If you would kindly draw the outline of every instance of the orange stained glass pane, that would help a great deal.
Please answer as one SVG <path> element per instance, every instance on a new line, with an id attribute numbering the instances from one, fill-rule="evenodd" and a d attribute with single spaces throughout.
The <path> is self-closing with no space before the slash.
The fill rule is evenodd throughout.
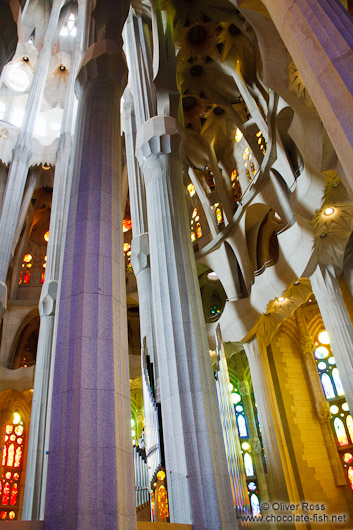
<path id="1" fill-rule="evenodd" d="M 32 260 L 32 255 L 30 254 L 26 254 L 23 259 L 23 262 L 28 263 Z"/>
<path id="2" fill-rule="evenodd" d="M 19 479 L 19 474 L 18 473 L 14 473 L 13 477 L 16 481 L 17 480 Z"/>
<path id="3" fill-rule="evenodd" d="M 15 519 L 16 515 L 14 511 L 10 511 L 9 514 L 9 519 Z"/>
<path id="4" fill-rule="evenodd" d="M 191 240 L 193 243 L 196 239 L 195 232 L 193 231 L 191 231 Z"/>
<path id="5" fill-rule="evenodd" d="M 12 487 L 11 491 L 10 504 L 12 506 L 16 505 L 17 500 L 18 486 L 16 482 Z"/>
<path id="6" fill-rule="evenodd" d="M 252 178 L 249 170 L 248 168 L 246 171 L 249 183 L 250 181 L 251 183 Z"/>
<path id="7" fill-rule="evenodd" d="M 7 513 L 6 511 L 2 511 L 0 515 L 1 519 L 6 519 L 7 517 Z"/>
<path id="8" fill-rule="evenodd" d="M 19 281 L 19 286 L 22 282 L 23 276 L 23 270 L 21 270 Z"/>
<path id="9" fill-rule="evenodd" d="M 6 434 L 11 434 L 13 430 L 13 426 L 8 424 L 7 426 L 6 424 L 6 430 L 5 428 Z"/>
<path id="10" fill-rule="evenodd" d="M 14 463 L 14 452 L 15 454 L 14 444 L 12 443 L 8 448 L 7 462 L 7 466 L 12 467 Z"/>
<path id="11" fill-rule="evenodd" d="M 351 487 L 352 491 L 353 489 L 353 468 L 351 465 L 348 469 L 348 477 Z"/>
<path id="12" fill-rule="evenodd" d="M 43 268 L 41 275 L 41 284 L 43 284 L 45 280 L 45 268 Z"/>
<path id="13" fill-rule="evenodd" d="M 30 278 L 30 271 L 28 270 L 26 270 L 23 282 L 25 284 L 29 284 Z"/>
<path id="14" fill-rule="evenodd" d="M 7 451 L 7 447 L 6 444 L 3 448 L 2 457 L 2 466 L 5 466 L 6 462 Z"/>
<path id="15" fill-rule="evenodd" d="M 168 519 L 169 515 L 168 498 L 166 489 L 163 485 L 159 487 L 158 494 L 158 509 L 160 518 L 164 519 Z"/>
<path id="16" fill-rule="evenodd" d="M 24 444 L 23 443 L 23 438 L 19 437 L 17 440 L 17 443 L 20 445 Z"/>
<path id="17" fill-rule="evenodd" d="M 48 231 L 43 235 L 45 236 L 43 236 L 46 242 L 48 242 L 49 238 L 49 231 Z"/>
<path id="18" fill-rule="evenodd" d="M 216 210 L 216 214 L 217 224 L 221 224 L 223 221 L 223 217 L 222 212 L 220 208 L 217 208 Z"/>
<path id="19" fill-rule="evenodd" d="M 6 479 L 10 479 L 11 477 L 11 472 L 7 472 L 5 475 L 5 477 Z"/>
<path id="20" fill-rule="evenodd" d="M 16 450 L 15 458 L 15 462 L 14 467 L 20 467 L 22 455 L 22 447 L 18 446 Z"/>
<path id="21" fill-rule="evenodd" d="M 3 505 L 7 505 L 9 503 L 10 487 L 9 483 L 7 481 L 4 487 L 2 498 L 2 503 Z"/>
<path id="22" fill-rule="evenodd" d="M 21 436 L 23 433 L 23 426 L 19 425 L 15 427 L 15 433 L 17 436 Z"/>
<path id="23" fill-rule="evenodd" d="M 10 441 L 15 441 L 16 439 L 15 433 L 14 435 L 13 433 L 10 437 Z"/>
<path id="24" fill-rule="evenodd" d="M 123 220 L 123 232 L 126 232 L 130 230 L 132 226 L 132 220 L 127 218 Z"/>
<path id="25" fill-rule="evenodd" d="M 202 231 L 200 223 L 196 223 L 196 237 L 198 238 L 202 237 Z"/>

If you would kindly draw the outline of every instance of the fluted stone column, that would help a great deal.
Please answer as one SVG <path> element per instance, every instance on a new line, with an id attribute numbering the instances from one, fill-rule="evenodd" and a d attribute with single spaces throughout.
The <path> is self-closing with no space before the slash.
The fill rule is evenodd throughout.
<path id="1" fill-rule="evenodd" d="M 179 127 L 175 119 L 169 116 L 157 116 L 147 121 L 138 131 L 136 144 L 138 156 L 145 177 L 150 248 L 154 318 L 159 327 L 156 339 L 160 378 L 161 401 L 168 488 L 171 522 L 191 523 L 194 530 L 216 530 L 237 528 L 233 510 L 230 486 L 215 386 L 208 350 L 207 338 L 187 215 L 182 177 L 182 166 L 179 155 L 181 137 Z"/>
<path id="2" fill-rule="evenodd" d="M 353 23 L 352 18 L 338 0 L 262 0 L 266 7 L 283 41 L 295 63 L 327 131 L 346 175 L 344 182 L 345 186 L 353 194 L 353 183 L 350 176 L 353 163 L 353 130 L 351 124 L 351 116 L 353 108 L 353 56 L 352 52 L 353 42 Z M 237 5 L 246 9 L 250 0 L 237 0 Z"/>
<path id="3" fill-rule="evenodd" d="M 46 434 L 49 428 L 50 410 L 49 382 L 58 286 L 64 236 L 67 218 L 72 174 L 72 154 L 73 140 L 72 135 L 74 115 L 73 109 L 74 101 L 74 86 L 82 54 L 82 44 L 86 5 L 81 1 L 78 12 L 78 25 L 74 51 L 69 74 L 66 98 L 64 109 L 59 146 L 55 171 L 49 231 L 50 236 L 47 247 L 47 257 L 45 277 L 39 304 L 40 326 L 37 350 L 35 378 L 31 414 L 25 488 L 22 512 L 22 520 L 40 520 L 44 514 L 46 485 L 46 473 L 47 459 L 45 458 Z"/>
<path id="4" fill-rule="evenodd" d="M 314 357 L 315 346 L 312 339 L 309 335 L 304 316 L 303 310 L 300 306 L 295 313 L 299 334 L 301 349 L 314 401 L 314 404 L 318 420 L 320 422 L 330 463 L 336 484 L 340 486 L 346 485 L 347 482 L 340 458 L 337 451 L 337 446 L 331 425 L 329 404 L 324 394 Z"/>
<path id="5" fill-rule="evenodd" d="M 142 345 L 146 336 L 147 353 L 153 363 L 154 369 L 155 383 L 157 387 L 157 396 L 159 392 L 158 360 L 156 355 L 155 336 L 151 280 L 149 243 L 148 232 L 145 187 L 141 170 L 135 156 L 136 128 L 136 123 L 133 97 L 127 88 L 124 93 L 124 121 L 125 143 L 127 159 L 129 186 L 130 209 L 131 214 L 133 238 L 131 244 L 131 263 L 136 277 L 139 299 L 140 331 Z M 129 20 L 132 17 L 131 10 Z"/>
<path id="6" fill-rule="evenodd" d="M 3 199 L 5 192 L 8 174 L 8 170 L 6 166 L 0 164 L 0 214 L 1 216 L 1 212 Z"/>
<path id="7" fill-rule="evenodd" d="M 56 31 L 58 19 L 64 0 L 53 0 L 52 8 L 48 26 L 41 51 L 39 55 L 37 64 L 29 94 L 22 126 L 14 149 L 13 158 L 9 171 L 7 184 L 3 202 L 0 223 L 0 320 L 5 310 L 7 302 L 7 292 L 6 279 L 9 265 L 12 257 L 11 253 L 18 221 L 24 189 L 25 188 L 29 165 L 32 153 L 32 136 L 36 115 L 40 108 L 50 62 Z"/>
<path id="8" fill-rule="evenodd" d="M 260 348 L 256 337 L 249 342 L 243 344 L 248 359 L 253 388 L 257 405 L 268 472 L 270 498 L 275 501 L 294 502 L 299 502 L 299 498 L 287 448 L 280 415 L 277 403 L 271 374 L 266 352 Z"/>
<path id="9" fill-rule="evenodd" d="M 322 265 L 318 265 L 310 278 L 311 285 L 320 310 L 323 321 L 330 338 L 330 343 L 345 393 L 346 400 L 349 406 L 350 411 L 353 412 L 353 327 L 346 308 L 338 282 L 335 275 L 334 271 Z"/>
<path id="10" fill-rule="evenodd" d="M 125 273 L 123 249 L 121 200 L 120 193 L 119 127 L 121 84 L 124 68 L 120 49 L 114 42 L 106 41 L 87 53 L 79 78 L 82 85 L 78 121 L 77 140 L 60 300 L 53 391 L 45 522 L 45 530 L 136 530 L 133 460 L 130 421 L 131 415 L 126 312 Z"/>

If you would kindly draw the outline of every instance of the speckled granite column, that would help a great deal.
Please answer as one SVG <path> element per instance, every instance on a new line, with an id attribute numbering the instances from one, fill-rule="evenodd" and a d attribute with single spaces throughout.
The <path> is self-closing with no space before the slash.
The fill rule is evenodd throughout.
<path id="1" fill-rule="evenodd" d="M 146 186 L 154 317 L 156 324 L 156 338 L 159 367 L 161 402 L 169 500 L 171 521 L 178 523 L 192 523 L 194 530 L 234 530 L 237 526 L 234 513 L 216 392 L 216 388 L 210 361 L 204 318 L 187 216 L 182 175 L 182 166 L 179 157 L 180 136 L 177 121 L 169 116 L 157 116 L 147 121 L 138 131 L 136 144 L 138 157 L 143 169 Z"/>
<path id="2" fill-rule="evenodd" d="M 122 228 L 122 215 L 120 211 L 119 152 L 120 83 L 124 69 L 118 46 L 107 41 L 85 56 L 91 58 L 80 71 L 82 87 L 78 122 L 76 155 L 71 196 L 60 303 L 53 392 L 45 520 L 45 530 L 136 530 L 133 460 L 130 420 L 131 416 L 126 314 L 126 302 Z M 108 48 L 108 52 L 95 58 L 96 53 Z"/>
<path id="3" fill-rule="evenodd" d="M 335 358 L 344 390 L 346 399 L 351 413 L 353 413 L 353 351 L 352 347 L 353 341 L 353 327 L 342 296 L 341 290 L 333 270 L 323 265 L 318 265 L 313 273 L 310 277 L 310 281 L 318 304 L 325 327 L 329 335 L 333 354 Z"/>

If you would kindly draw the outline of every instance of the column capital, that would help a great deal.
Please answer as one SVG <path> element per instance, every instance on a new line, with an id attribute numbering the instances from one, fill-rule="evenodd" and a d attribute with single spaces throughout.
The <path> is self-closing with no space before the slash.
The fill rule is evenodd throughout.
<path id="1" fill-rule="evenodd" d="M 181 141 L 184 137 L 184 133 L 180 124 L 174 117 L 163 115 L 156 116 L 146 121 L 138 130 L 136 140 L 136 155 L 141 167 L 146 159 L 157 159 L 163 155 L 176 154 L 179 150 Z"/>
<path id="2" fill-rule="evenodd" d="M 241 382 L 240 380 L 238 386 L 240 394 L 243 396 L 249 395 L 249 385 L 247 381 L 246 380 L 242 380 Z"/>
<path id="3" fill-rule="evenodd" d="M 325 400 L 326 401 L 322 400 L 320 401 L 316 401 L 315 404 L 315 408 L 317 416 L 318 419 L 320 423 L 325 423 L 329 421 L 330 419 L 330 412 L 329 403 Z"/>
<path id="4" fill-rule="evenodd" d="M 149 244 L 149 237 L 148 233 L 143 233 L 135 236 L 131 243 L 131 262 L 136 278 L 140 272 L 148 268 L 149 268 L 150 253 Z"/>
<path id="5" fill-rule="evenodd" d="M 96 80 L 109 80 L 118 85 L 120 85 L 123 77 L 126 71 L 126 67 L 123 58 L 121 49 L 115 41 L 108 39 L 104 39 L 92 44 L 86 51 L 83 58 L 80 70 L 77 77 L 76 91 L 78 84 L 79 88 L 86 86 L 89 83 Z"/>
<path id="6" fill-rule="evenodd" d="M 40 299 L 39 304 L 39 312 L 40 316 L 49 316 L 55 314 L 55 309 L 57 296 L 57 292 L 58 282 L 53 280 L 47 282 L 45 281 L 42 287 Z"/>

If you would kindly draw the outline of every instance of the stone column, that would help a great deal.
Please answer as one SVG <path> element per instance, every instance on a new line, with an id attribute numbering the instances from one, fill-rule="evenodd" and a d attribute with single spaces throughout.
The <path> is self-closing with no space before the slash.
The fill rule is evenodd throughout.
<path id="1" fill-rule="evenodd" d="M 313 341 L 308 332 L 303 311 L 300 306 L 295 313 L 299 333 L 301 348 L 307 374 L 311 389 L 318 421 L 320 422 L 330 462 L 336 485 L 340 486 L 348 484 L 347 482 L 340 458 L 338 454 L 336 441 L 331 426 L 329 405 L 324 394 L 314 357 L 314 353 L 315 347 Z"/>
<path id="2" fill-rule="evenodd" d="M 37 350 L 35 377 L 29 437 L 25 488 L 22 515 L 23 520 L 40 520 L 44 512 L 46 485 L 46 472 L 47 460 L 45 456 L 45 447 L 47 443 L 45 434 L 50 426 L 46 424 L 50 417 L 49 384 L 57 292 L 67 216 L 71 185 L 72 171 L 72 153 L 73 141 L 72 137 L 73 123 L 74 86 L 82 54 L 82 45 L 86 6 L 81 1 L 78 12 L 78 25 L 74 51 L 69 76 L 61 130 L 60 140 L 55 171 L 49 231 L 50 236 L 47 247 L 47 257 L 45 277 L 39 304 L 40 326 Z"/>
<path id="3" fill-rule="evenodd" d="M 53 0 L 52 9 L 43 45 L 39 55 L 33 80 L 30 90 L 22 127 L 14 151 L 13 159 L 9 171 L 7 184 L 3 202 L 0 223 L 0 320 L 6 308 L 7 300 L 7 290 L 6 281 L 8 269 L 12 257 L 11 252 L 18 222 L 22 199 L 27 177 L 29 165 L 32 153 L 32 134 L 36 116 L 39 110 L 45 85 L 60 11 L 65 0 Z"/>
<path id="4" fill-rule="evenodd" d="M 352 91 L 353 77 L 353 22 L 351 17 L 338 0 L 262 0 L 266 7 L 283 41 L 294 61 L 323 122 L 345 172 L 344 185 L 353 194 L 353 185 L 350 176 L 353 163 L 353 132 L 351 124 L 351 115 L 353 107 L 353 95 Z M 250 0 L 236 0 L 240 8 L 247 8 Z"/>
<path id="5" fill-rule="evenodd" d="M 195 261 L 192 250 L 182 177 L 183 169 L 179 156 L 180 128 L 176 120 L 169 116 L 158 116 L 146 121 L 138 131 L 136 144 L 138 156 L 145 177 L 150 247 L 153 307 L 155 322 L 159 324 L 156 339 L 160 378 L 161 401 L 170 513 L 172 522 L 193 524 L 193 530 L 234 530 L 237 526 L 234 515 L 214 378 L 212 371 Z"/>
<path id="6" fill-rule="evenodd" d="M 122 219 L 120 190 L 119 127 L 121 84 L 124 69 L 120 46 L 111 41 L 101 41 L 87 51 L 80 74 L 81 89 L 77 133 L 77 140 L 60 300 L 53 389 L 45 521 L 45 530 L 136 530 L 133 460 L 130 419 L 131 415 L 126 312 L 125 269 L 123 252 Z"/>
<path id="7" fill-rule="evenodd" d="M 256 423 L 256 419 L 254 415 L 253 406 L 249 388 L 249 383 L 244 379 L 240 379 L 238 387 L 243 401 L 249 434 L 249 439 L 254 459 L 260 493 L 262 502 L 270 500 L 267 483 L 263 459 L 261 443 L 258 434 Z"/>
<path id="8" fill-rule="evenodd" d="M 5 192 L 8 174 L 8 170 L 6 166 L 4 166 L 1 162 L 0 167 L 0 215 L 1 213 L 3 199 Z"/>
<path id="9" fill-rule="evenodd" d="M 139 298 L 140 332 L 142 345 L 145 336 L 146 338 L 147 353 L 153 363 L 157 396 L 159 393 L 158 361 L 156 353 L 151 280 L 149 243 L 147 221 L 146 199 L 145 194 L 145 187 L 142 174 L 135 155 L 136 125 L 134 107 L 134 102 L 128 88 L 124 93 L 124 126 L 129 185 L 129 192 L 133 239 L 131 245 L 131 261 L 136 278 Z M 132 16 L 130 11 L 129 21 Z"/>
<path id="10" fill-rule="evenodd" d="M 248 359 L 255 397 L 259 414 L 259 418 L 268 472 L 270 498 L 274 501 L 293 502 L 299 502 L 299 496 L 297 490 L 295 478 L 291 466 L 281 419 L 278 407 L 269 364 L 265 350 L 261 351 L 257 338 L 253 338 L 251 341 L 243 345 Z"/>
<path id="11" fill-rule="evenodd" d="M 345 393 L 346 400 L 349 406 L 350 411 L 353 412 L 353 352 L 352 348 L 353 340 L 353 327 L 347 311 L 337 279 L 333 270 L 322 265 L 318 265 L 315 270 L 310 279 L 314 294 L 318 304 L 325 327 L 329 335 L 332 350 L 340 376 Z"/>

